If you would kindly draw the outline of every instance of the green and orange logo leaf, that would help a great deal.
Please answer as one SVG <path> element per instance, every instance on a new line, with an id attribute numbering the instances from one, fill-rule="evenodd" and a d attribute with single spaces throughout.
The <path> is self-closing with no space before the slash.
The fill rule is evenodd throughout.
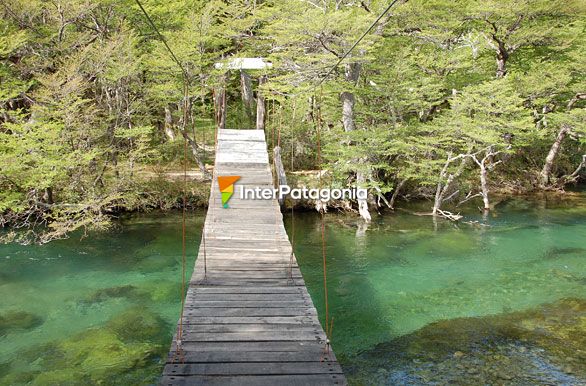
<path id="1" fill-rule="evenodd" d="M 221 194 L 222 205 L 224 208 L 228 208 L 228 201 L 232 196 L 234 192 L 234 183 L 240 179 L 240 176 L 217 176 L 218 183 Z"/>

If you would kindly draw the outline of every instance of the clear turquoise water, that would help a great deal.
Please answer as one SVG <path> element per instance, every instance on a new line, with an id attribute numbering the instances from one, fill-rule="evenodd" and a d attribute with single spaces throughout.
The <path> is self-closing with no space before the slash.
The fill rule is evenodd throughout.
<path id="1" fill-rule="evenodd" d="M 414 369 L 396 361 L 396 340 L 411 337 L 438 321 L 450 321 L 465 317 L 484 318 L 535 309 L 564 298 L 586 298 L 586 194 L 563 199 L 537 200 L 514 199 L 503 202 L 485 219 L 472 207 L 463 210 L 467 220 L 479 223 L 458 225 L 401 212 L 378 216 L 366 231 L 360 227 L 354 216 L 326 215 L 326 230 L 330 313 L 334 320 L 332 343 L 336 353 L 355 384 L 428 384 L 409 375 Z M 180 214 L 139 215 L 124 221 L 112 232 L 90 235 L 82 240 L 76 237 L 42 246 L 0 245 L 0 384 L 155 384 L 161 369 L 161 359 L 167 350 L 179 312 L 181 257 Z M 310 213 L 295 214 L 295 251 L 310 292 L 322 318 L 324 313 L 321 248 L 320 216 Z M 191 275 L 203 214 L 199 212 L 189 217 L 187 275 Z M 24 319 L 19 311 L 27 312 L 32 321 L 26 325 L 14 324 L 14 319 Z M 572 364 L 575 373 L 586 367 L 578 356 Z M 392 368 L 394 374 L 407 374 L 402 378 L 392 378 L 385 372 Z M 427 204 L 413 204 L 408 210 L 424 210 Z M 286 225 L 292 232 L 291 215 L 285 215 Z M 376 364 L 364 357 L 377 357 Z"/>
<path id="2" fill-rule="evenodd" d="M 167 350 L 179 314 L 181 294 L 181 215 L 168 213 L 137 216 L 128 221 L 123 221 L 118 228 L 110 232 L 91 235 L 80 241 L 79 236 L 39 246 L 0 245 L 0 316 L 16 311 L 24 311 L 42 318 L 42 324 L 32 329 L 12 328 L 0 333 L 0 365 L 0 375 L 6 376 L 0 383 L 15 384 L 32 382 L 38 384 L 66 384 L 73 379 L 78 379 L 77 384 L 115 383 L 104 374 L 109 369 L 115 375 L 124 375 L 117 384 L 154 384 L 161 370 L 161 357 Z M 119 341 L 102 331 L 112 331 L 107 325 L 130 309 L 138 310 L 151 318 L 153 334 Z M 187 278 L 191 273 L 200 238 L 200 230 L 204 212 L 188 216 Z M 93 346 L 115 360 L 77 352 L 85 346 Z M 61 371 L 53 377 L 38 377 L 48 371 Z M 80 372 L 86 377 L 79 380 Z M 136 353 L 134 349 L 145 352 Z"/>
<path id="3" fill-rule="evenodd" d="M 403 344 L 404 337 L 420 350 L 433 350 L 438 342 L 418 336 L 420 330 L 434 322 L 471 317 L 470 324 L 496 323 L 488 318 L 492 315 L 506 315 L 521 311 L 540 310 L 544 305 L 568 298 L 586 299 L 586 194 L 562 200 L 553 198 L 536 200 L 510 199 L 499 204 L 495 211 L 484 217 L 473 207 L 463 208 L 464 220 L 475 223 L 455 225 L 446 221 L 435 222 L 429 217 L 402 213 L 378 216 L 368 230 L 361 229 L 355 216 L 325 216 L 330 317 L 334 319 L 332 346 L 355 384 L 436 384 L 416 378 L 372 377 L 386 368 L 393 368 L 396 373 L 406 371 L 404 362 L 399 365 L 396 347 Z M 295 248 L 297 259 L 323 323 L 325 307 L 324 300 L 320 216 L 316 214 L 295 215 Z M 457 384 L 474 384 L 459 364 L 452 368 Z M 582 310 L 578 314 L 578 334 L 586 344 L 586 312 Z M 582 352 L 572 370 L 586 371 L 586 352 Z M 510 384 L 548 384 L 552 370 L 543 378 L 534 378 L 526 383 Z M 437 360 L 430 361 L 422 360 L 434 375 L 440 373 Z M 406 209 L 416 212 L 429 211 L 427 203 L 418 203 Z M 564 383 L 561 376 L 553 379 L 555 384 L 584 384 L 585 378 Z M 511 326 L 524 316 L 514 315 Z M 446 384 L 451 380 L 444 377 L 437 384 Z M 482 378 L 481 383 L 493 384 L 490 379 Z M 291 232 L 291 215 L 286 221 Z M 460 339 L 458 331 L 450 339 Z M 524 320 L 525 325 L 534 320 Z M 416 362 L 421 359 L 408 358 Z"/>

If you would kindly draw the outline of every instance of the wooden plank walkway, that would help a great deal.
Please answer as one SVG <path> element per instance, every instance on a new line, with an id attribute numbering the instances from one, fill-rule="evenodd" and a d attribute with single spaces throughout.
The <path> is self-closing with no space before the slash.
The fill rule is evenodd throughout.
<path id="1" fill-rule="evenodd" d="M 347 385 L 346 380 L 333 352 L 324 350 L 326 337 L 317 317 L 317 312 L 308 293 L 285 230 L 277 200 L 241 200 L 237 186 L 227 209 L 222 208 L 217 178 L 214 178 L 204 227 L 207 276 L 204 272 L 204 246 L 203 239 L 187 293 L 183 319 L 182 358 L 177 355 L 177 343 L 174 339 L 160 385 Z M 219 130 L 215 165 L 215 176 L 241 175 L 236 185 L 273 187 L 264 133 L 258 130 Z"/>

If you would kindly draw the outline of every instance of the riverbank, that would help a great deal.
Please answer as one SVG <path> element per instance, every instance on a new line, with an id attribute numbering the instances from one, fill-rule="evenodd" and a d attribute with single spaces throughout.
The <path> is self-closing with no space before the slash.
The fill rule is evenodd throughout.
<path id="1" fill-rule="evenodd" d="M 145 170 L 140 175 L 154 181 L 165 181 L 170 185 L 167 194 L 163 194 L 164 202 L 176 204 L 157 207 L 156 209 L 175 209 L 181 206 L 183 198 L 184 176 L 187 180 L 187 198 L 188 206 L 192 208 L 207 208 L 207 201 L 211 182 L 205 178 L 201 172 L 196 170 L 190 170 L 185 174 L 178 170 L 171 169 L 154 172 Z M 506 186 L 495 186 L 491 196 L 494 207 L 509 199 L 520 198 L 531 200 L 538 199 L 560 201 L 580 196 L 586 189 L 586 185 L 568 185 L 565 190 L 512 189 Z M 388 213 L 398 208 L 405 207 L 410 207 L 412 202 L 429 202 L 430 211 L 433 204 L 432 198 L 414 195 L 413 192 L 406 191 L 397 196 L 392 209 L 388 204 L 392 197 L 387 193 L 384 198 L 374 194 L 371 189 L 369 198 L 370 210 L 374 213 Z M 286 172 L 287 183 L 293 188 L 304 188 L 313 189 L 321 187 L 329 187 L 344 188 L 341 186 L 334 186 L 324 173 L 323 181 L 319 182 L 319 171 L 313 170 Z M 316 211 L 316 204 L 314 200 L 292 199 L 286 198 L 283 203 L 283 210 Z M 328 205 L 329 209 L 338 212 L 358 213 L 355 202 L 347 200 L 338 200 L 332 199 Z M 464 207 L 482 207 L 482 199 L 478 197 L 472 200 L 466 200 Z M 459 196 L 455 196 L 453 200 L 445 204 L 447 208 L 456 209 L 461 206 Z M 213 174 L 213 167 L 208 165 L 208 171 Z"/>
<path id="2" fill-rule="evenodd" d="M 113 195 L 105 197 L 96 197 L 89 203 L 56 203 L 48 205 L 38 201 L 31 202 L 31 207 L 18 212 L 6 211 L 0 219 L 3 230 L 0 234 L 0 242 L 41 243 L 68 237 L 68 234 L 79 229 L 88 230 L 107 230 L 115 224 L 117 218 L 135 213 L 147 213 L 155 210 L 170 211 L 186 207 L 190 210 L 207 208 L 211 181 L 200 172 L 190 167 L 187 173 L 177 169 L 149 167 L 137 170 L 134 179 L 126 185 L 117 187 Z M 369 189 L 368 205 L 371 216 L 402 211 L 419 215 L 431 215 L 434 202 L 430 193 L 414 192 L 403 189 L 398 195 L 377 193 L 375 189 Z M 565 190 L 523 190 L 511 191 L 508 187 L 495 188 L 491 196 L 491 209 L 495 208 L 503 202 L 516 198 L 551 200 L 556 201 L 571 200 L 577 194 L 585 190 L 584 185 L 574 185 Z M 318 170 L 287 172 L 287 183 L 292 188 L 303 188 L 316 189 L 326 187 L 341 189 L 347 187 L 333 183 L 328 173 L 322 173 L 321 182 Z M 481 211 L 483 206 L 481 197 L 471 199 L 464 197 L 456 191 L 442 205 L 448 216 L 439 215 L 451 219 L 459 219 L 461 208 L 474 207 Z M 285 198 L 282 211 L 294 210 L 299 212 L 316 211 L 318 206 L 315 200 Z M 336 213 L 352 213 L 359 217 L 357 201 L 331 199 L 327 205 L 326 211 Z M 408 211 L 414 204 L 421 209 L 417 212 Z M 213 166 L 207 165 L 208 172 L 213 174 Z"/>

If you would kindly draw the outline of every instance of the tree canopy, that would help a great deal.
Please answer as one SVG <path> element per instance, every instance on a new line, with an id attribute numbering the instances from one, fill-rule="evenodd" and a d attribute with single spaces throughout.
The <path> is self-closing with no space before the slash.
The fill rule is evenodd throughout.
<path id="1" fill-rule="evenodd" d="M 585 176 L 586 133 L 586 3 L 579 0 L 461 0 L 399 1 L 321 86 L 315 86 L 389 3 L 385 1 L 305 0 L 284 1 L 264 0 L 212 1 L 144 0 L 143 4 L 164 40 L 154 31 L 135 1 L 92 0 L 0 0 L 0 223 L 10 229 L 38 227 L 20 240 L 48 241 L 81 227 L 106 228 L 113 214 L 125 210 L 180 206 L 180 188 L 161 177 L 161 171 L 179 169 L 183 161 L 207 179 L 212 158 L 218 89 L 225 89 L 227 102 L 227 127 L 251 127 L 250 110 L 242 98 L 242 78 L 215 68 L 214 63 L 236 57 L 262 57 L 274 64 L 271 69 L 249 72 L 258 101 L 261 93 L 268 109 L 267 136 L 278 127 L 283 159 L 294 159 L 293 168 L 285 161 L 288 171 L 327 169 L 328 183 L 336 185 L 362 185 L 369 188 L 369 201 L 356 203 L 363 217 L 378 205 L 393 207 L 402 196 L 434 199 L 434 209 L 478 195 L 483 197 L 486 211 L 490 209 L 489 192 L 508 193 L 560 188 Z M 317 159 L 318 131 L 324 157 L 320 165 Z M 182 155 L 183 140 L 189 143 L 188 160 Z M 165 43 L 171 48 L 184 72 L 166 50 Z M 265 75 L 267 82 L 253 82 Z M 184 96 L 185 81 L 188 85 L 187 100 Z"/>

